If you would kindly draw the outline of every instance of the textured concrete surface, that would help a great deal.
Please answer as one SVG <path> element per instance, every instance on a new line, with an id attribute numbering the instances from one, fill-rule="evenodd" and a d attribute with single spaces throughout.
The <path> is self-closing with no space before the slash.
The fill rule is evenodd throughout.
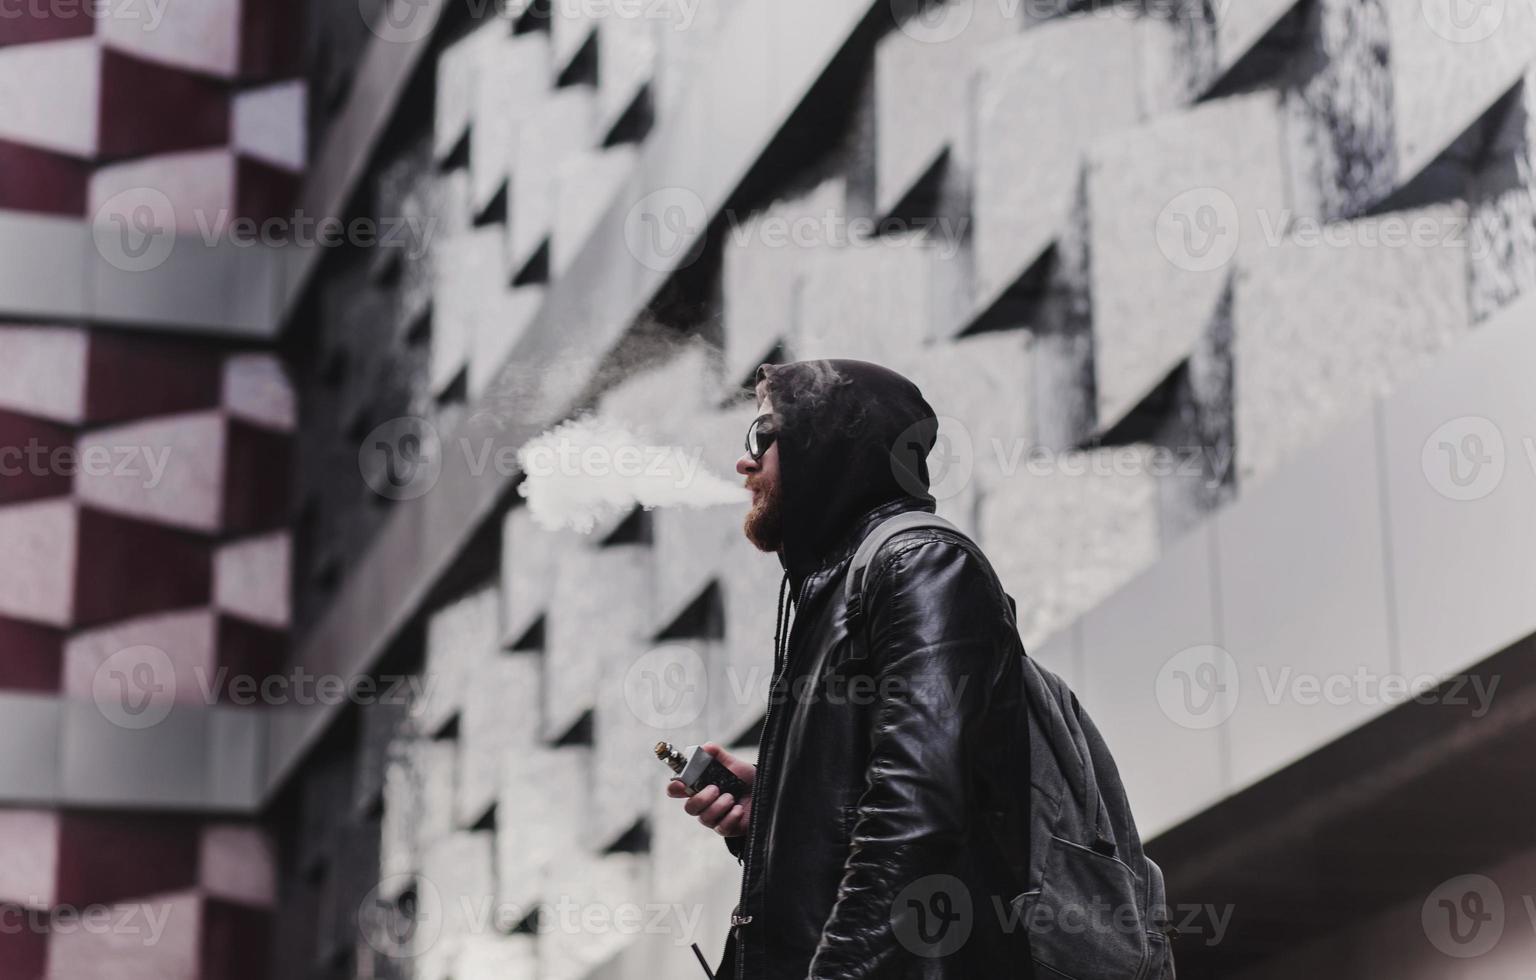
<path id="1" fill-rule="evenodd" d="M 7 47 L 0 55 L 0 90 L 33 93 L 33 97 L 8 100 L 0 114 L 0 137 L 79 157 L 94 157 L 100 136 L 96 110 L 102 76 L 100 53 L 96 40 L 85 38 Z"/>
<path id="2" fill-rule="evenodd" d="M 981 490 L 977 540 L 987 550 L 1007 591 L 1017 599 L 1020 632 L 1028 649 L 1091 608 L 1136 573 L 1155 562 L 1160 548 L 1157 477 L 1150 472 L 1151 446 L 1129 446 L 1053 456 L 1031 464 L 1026 453 L 1014 471 L 988 480 Z"/>
<path id="3" fill-rule="evenodd" d="M 1250 51 L 1279 20 L 1297 6 L 1297 0 L 1257 0 L 1249 3 L 1215 5 L 1213 12 L 1215 21 L 1216 65 L 1219 73 L 1228 70 Z"/>
<path id="4" fill-rule="evenodd" d="M 640 545 L 588 546 L 573 552 L 558 564 L 551 601 L 552 609 L 546 628 L 548 666 L 544 686 L 543 734 L 546 739 L 560 738 L 587 712 L 595 709 L 600 677 L 616 656 L 642 637 L 651 620 L 653 605 L 648 549 Z M 625 602 L 613 602 L 613 595 L 626 596 Z"/>
<path id="5" fill-rule="evenodd" d="M 476 683 L 475 668 L 499 648 L 499 591 L 494 588 L 482 588 L 447 605 L 428 620 L 426 632 L 426 670 L 433 682 L 417 712 L 423 731 L 430 735 L 438 732 L 463 710 L 469 690 Z"/>
<path id="6" fill-rule="evenodd" d="M 692 720 L 704 712 L 703 658 L 693 651 L 697 645 L 682 641 L 692 657 L 675 651 L 676 644 L 638 645 L 609 655 L 597 683 L 593 744 L 593 772 L 602 774 L 601 788 L 590 797 L 591 819 L 584 849 L 599 852 L 612 846 L 651 814 L 657 795 L 662 793 L 669 771 L 654 756 L 653 746 L 660 740 L 685 743 Z"/>
<path id="7" fill-rule="evenodd" d="M 1497 4 L 1468 13 L 1450 5 L 1413 3 L 1408 0 L 1394 0 L 1386 5 L 1390 40 L 1397 151 L 1404 180 L 1416 174 L 1473 124 L 1498 99 L 1518 82 L 1536 56 L 1536 9 L 1526 3 Z"/>
<path id="8" fill-rule="evenodd" d="M 549 531 L 537 524 L 526 507 L 518 507 L 508 512 L 503 523 L 501 575 L 505 629 L 502 638 L 504 646 L 519 642 L 541 616 L 545 615 L 554 585 L 554 572 L 560 557 L 580 539 L 575 533 Z"/>
<path id="9" fill-rule="evenodd" d="M 1387 15 L 1380 3 L 1357 3 L 1352 0 L 1325 0 L 1302 8 L 1298 43 L 1301 55 L 1289 67 L 1290 82 L 1283 92 L 1286 146 L 1293 207 L 1298 214 L 1323 220 L 1338 220 L 1356 216 L 1391 193 L 1408 174 L 1400 173 L 1390 35 Z"/>
<path id="10" fill-rule="evenodd" d="M 136 977 L 189 977 L 199 975 L 202 930 L 206 908 L 203 900 L 193 891 L 156 896 L 157 911 L 179 926 L 168 930 L 158 943 L 148 943 L 143 937 L 124 930 L 75 930 L 54 934 L 49 945 L 49 976 L 89 977 L 98 980 L 113 976 Z M 123 907 L 112 909 L 110 913 L 119 922 L 132 915 L 130 903 L 123 903 Z"/>
<path id="11" fill-rule="evenodd" d="M 307 131 L 304 125 L 308 92 L 304 82 L 288 81 L 243 91 L 232 102 L 232 146 L 243 155 L 294 172 L 302 171 L 308 159 Z"/>
<path id="12" fill-rule="evenodd" d="M 477 214 L 486 208 L 508 180 L 520 129 L 532 112 L 546 84 L 549 71 L 547 38 L 541 33 L 499 39 L 479 53 L 483 60 L 474 74 L 470 130 L 470 167 L 472 182 L 471 204 Z"/>
<path id="13" fill-rule="evenodd" d="M 218 662 L 217 620 L 211 612 L 197 611 L 147 616 L 76 634 L 65 644 L 62 679 L 63 690 L 72 697 L 86 701 L 109 703 L 121 693 L 113 671 L 132 671 L 136 662 L 151 663 L 160 692 L 154 703 L 167 696 L 174 702 L 195 705 L 209 703 L 205 693 L 215 685 Z M 120 651 L 135 650 L 151 648 L 141 656 L 131 654 L 112 660 Z M 164 659 L 149 651 L 159 651 L 165 655 Z"/>
<path id="14" fill-rule="evenodd" d="M 931 490 L 946 517 L 958 519 L 962 529 L 973 530 L 983 483 L 1018 465 L 1037 444 L 1035 419 L 1047 407 L 1038 405 L 1034 358 L 1028 341 L 1014 331 L 975 335 L 934 349 L 920 349 L 888 363 L 916 383 L 940 418 L 939 441 L 929 459 Z"/>
<path id="15" fill-rule="evenodd" d="M 221 402 L 231 416 L 281 431 L 291 431 L 296 423 L 297 409 L 294 389 L 280 361 L 269 354 L 242 354 L 228 358 L 224 363 Z"/>
<path id="16" fill-rule="evenodd" d="M 563 162 L 594 145 L 596 102 L 588 86 L 573 86 L 554 92 L 534 109 L 519 131 L 512 161 L 509 195 L 508 250 L 509 268 L 514 276 L 520 273 L 541 247 L 547 245 L 555 218 L 555 175 Z"/>
<path id="17" fill-rule="evenodd" d="M 505 758 L 537 741 L 543 664 L 543 658 L 537 653 L 505 653 L 492 649 L 468 664 L 465 702 L 457 741 L 459 749 L 456 818 L 458 825 L 467 828 L 478 824 L 497 800 Z"/>
<path id="18" fill-rule="evenodd" d="M 1250 256 L 1264 247 L 1267 229 L 1283 224 L 1287 206 L 1277 99 L 1262 93 L 1216 101 L 1100 141 L 1090 153 L 1088 195 L 1091 218 L 1092 277 L 1099 427 L 1109 429 L 1188 355 L 1216 311 L 1232 258 Z"/>
<path id="19" fill-rule="evenodd" d="M 35 326 L 0 326 L 0 359 L 13 368 L 0 374 L 0 406 L 28 414 L 61 421 L 82 421 L 85 413 L 89 336 L 84 330 Z"/>
<path id="20" fill-rule="evenodd" d="M 201 829 L 199 867 L 199 884 L 207 895 L 252 906 L 270 906 L 276 899 L 276 883 L 274 874 L 275 850 L 272 840 L 261 828 L 246 824 L 212 824 Z"/>
<path id="21" fill-rule="evenodd" d="M 523 935 L 511 936 L 476 934 L 467 935 L 461 943 L 452 975 L 456 980 L 500 980 L 512 976 L 537 976 L 537 941 L 535 937 Z"/>
<path id="22" fill-rule="evenodd" d="M 100 220 L 120 220 L 126 223 L 147 199 L 142 190 L 149 187 L 163 195 L 170 203 L 169 209 L 158 203 L 152 206 L 157 225 L 188 236 L 206 235 L 236 219 L 239 187 L 235 153 L 221 148 L 159 155 L 99 168 L 91 176 L 87 209 Z M 126 202 L 121 206 L 108 207 L 114 202 Z"/>
<path id="23" fill-rule="evenodd" d="M 453 801 L 455 770 L 455 750 L 451 742 L 422 739 L 403 739 L 391 745 L 384 768 L 383 803 L 380 861 L 380 880 L 391 884 L 396 893 L 406 885 L 406 876 L 425 872 L 425 856 L 429 847 L 453 832 Z"/>
<path id="24" fill-rule="evenodd" d="M 724 246 L 724 349 L 726 384 L 747 384 L 754 369 L 792 332 L 796 315 L 795 297 L 805 270 L 817 259 L 819 239 L 813 229 L 846 214 L 844 180 L 827 179 L 810 190 L 776 202 L 765 211 L 754 215 L 734 215 Z"/>
<path id="25" fill-rule="evenodd" d="M 664 25 L 653 16 L 627 16 L 611 14 L 600 21 L 598 33 L 598 111 L 595 134 L 599 139 L 608 132 L 632 106 L 643 88 L 651 81 L 657 53 L 657 35 Z"/>
<path id="26" fill-rule="evenodd" d="M 497 807 L 496 869 L 499 904 L 513 909 L 527 909 L 555 897 L 550 888 L 550 867 L 580 851 L 589 837 L 591 796 L 599 789 L 592 764 L 592 749 L 587 746 L 542 747 L 529 746 L 505 756 Z"/>
<path id="27" fill-rule="evenodd" d="M 556 909 L 552 926 L 542 937 L 542 976 L 554 980 L 577 980 L 629 945 L 645 918 L 637 925 L 630 910 L 628 922 L 618 917 L 625 908 L 645 908 L 650 863 L 640 855 L 614 854 L 560 863 L 551 872 L 551 893 L 560 896 L 562 906 Z"/>
<path id="28" fill-rule="evenodd" d="M 551 246 L 551 274 L 557 276 L 567 269 L 607 207 L 614 192 L 628 176 L 635 161 L 635 149 L 629 145 L 578 154 L 558 165 L 556 177 L 555 206 Z"/>
<path id="29" fill-rule="evenodd" d="M 979 50 L 990 41 L 1023 30 L 1025 19 L 1016 7 L 995 3 L 957 4 L 941 12 L 911 17 L 877 43 L 874 68 L 877 140 L 876 209 L 879 214 L 889 214 L 946 150 L 962 179 L 972 168 L 972 76 Z"/>
<path id="30" fill-rule="evenodd" d="M 1405 380 L 1414 376 L 1471 327 L 1467 295 L 1466 209 L 1455 204 L 1367 219 L 1332 228 L 1341 244 L 1294 238 L 1259 256 L 1238 280 L 1233 313 L 1234 404 L 1239 481 L 1261 481 L 1301 448 L 1310 445 Z M 1295 305 L 1298 294 L 1306 296 L 1303 316 Z"/>
<path id="31" fill-rule="evenodd" d="M 0 578 L 0 614 L 58 626 L 70 626 L 75 608 L 73 584 L 76 571 L 78 535 L 77 509 L 68 500 L 46 500 L 9 506 L 0 511 L 0 546 L 16 560 Z"/>
<path id="32" fill-rule="evenodd" d="M 589 15 L 587 10 L 578 5 L 566 4 L 553 4 L 550 19 L 551 68 L 555 75 L 565 71 L 573 59 L 597 30 L 600 19 Z"/>
<path id="33" fill-rule="evenodd" d="M 1468 198 L 1471 209 L 1468 242 L 1471 258 L 1471 310 L 1474 321 L 1482 321 L 1522 296 L 1536 292 L 1536 191 L 1530 179 L 1536 171 L 1536 75 L 1528 74 L 1492 135 L 1483 163 L 1474 178 Z"/>
<path id="34" fill-rule="evenodd" d="M 1081 177 L 1084 152 L 1095 138 L 1133 125 L 1141 116 L 1137 73 L 1140 31 L 1134 21 L 1116 17 L 1084 16 L 1049 22 L 1016 37 L 1003 38 L 985 46 L 977 54 L 975 201 L 976 296 L 984 306 L 1010 286 L 1052 245 L 1068 221 Z M 1068 89 L 1080 97 L 1069 100 L 1041 96 Z"/>
<path id="35" fill-rule="evenodd" d="M 716 50 L 715 41 L 733 10 L 727 4 L 701 4 L 689 11 L 677 5 L 668 4 L 664 12 L 667 17 L 658 25 L 655 75 L 651 86 L 659 114 L 664 117 L 672 114 L 679 102 L 692 96 L 694 89 L 690 84 Z M 686 13 L 692 13 L 691 20 L 685 21 Z"/>
<path id="36" fill-rule="evenodd" d="M 127 15 L 102 17 L 99 36 L 115 48 L 148 59 L 227 78 L 235 77 L 240 67 L 241 14 L 247 0 L 208 0 L 202 3 L 163 10 L 158 23 L 151 21 L 146 10 L 141 16 Z"/>
<path id="37" fill-rule="evenodd" d="M 698 650 L 707 663 L 709 702 L 703 721 L 708 738 L 726 744 L 755 733 L 753 729 L 764 713 L 772 669 L 776 601 L 783 572 L 776 555 L 757 552 L 743 537 L 734 541 L 720 580 L 725 612 L 725 643 L 703 646 Z"/>
<path id="38" fill-rule="evenodd" d="M 475 103 L 478 76 L 489 55 L 505 36 L 505 24 L 496 18 L 489 18 L 477 24 L 468 34 L 446 47 L 437 61 L 436 76 L 433 148 L 434 158 L 442 159 L 467 137 Z"/>
<path id="39" fill-rule="evenodd" d="M 494 383 L 502 366 L 535 317 L 544 299 L 544 288 L 540 286 L 525 286 L 511 289 L 501 288 L 473 316 L 472 335 L 467 356 L 467 394 L 470 399 L 480 399 Z"/>
<path id="40" fill-rule="evenodd" d="M 51 906 L 55 899 L 55 887 L 60 839 L 60 816 L 52 811 L 14 809 L 0 812 L 0 888 L 0 898 L 23 907 L 42 908 Z"/>
<path id="41" fill-rule="evenodd" d="M 450 980 L 461 953 L 474 937 L 486 935 L 488 924 L 484 917 L 494 903 L 494 835 L 489 832 L 455 832 L 433 843 L 426 850 L 421 870 L 422 888 L 431 887 L 437 891 L 440 929 L 418 929 L 414 936 L 413 957 L 417 976 L 425 980 Z"/>
<path id="42" fill-rule="evenodd" d="M 506 290 L 502 283 L 505 264 L 503 257 L 504 230 L 496 226 L 488 226 L 443 239 L 434 250 L 434 277 L 431 352 L 431 375 L 434 392 L 445 388 L 465 369 L 483 323 L 494 322 L 495 308 Z"/>
<path id="43" fill-rule="evenodd" d="M 964 282 L 955 263 L 939 259 L 939 247 L 925 240 L 919 232 L 854 242 L 843 248 L 826 246 L 807 267 L 800 289 L 790 350 L 794 358 L 855 357 L 879 361 L 888 359 L 923 342 L 933 332 L 954 320 L 944 315 L 958 306 L 956 294 Z"/>
<path id="44" fill-rule="evenodd" d="M 0 793 L 38 809 L 10 810 L 0 825 L 2 898 L 37 915 L 31 923 L 10 917 L 0 937 L 0 973 L 39 978 L 258 976 L 267 972 L 276 857 L 257 826 L 228 813 L 253 815 L 265 722 L 260 709 L 216 704 L 220 669 L 261 671 L 278 661 L 290 590 L 285 559 L 274 563 L 250 537 L 283 525 L 286 443 L 297 413 L 274 343 L 277 252 L 200 240 L 237 216 L 263 222 L 287 209 L 303 163 L 306 84 L 293 53 L 296 24 L 285 24 L 280 46 L 257 16 L 292 6 L 214 0 L 173 9 L 166 5 L 114 9 L 36 5 L 7 11 L 0 39 L 0 134 L 7 233 L 19 236 L 6 280 L 7 326 L 0 334 L 0 422 L 6 445 L 0 496 L 0 541 L 14 568 L 0 582 L 8 720 L 17 725 Z M 159 228 L 187 232 L 165 256 L 154 255 Z M 122 925 L 147 910 L 159 918 L 153 937 Z M 104 915 L 111 928 L 80 927 L 91 915 Z"/>

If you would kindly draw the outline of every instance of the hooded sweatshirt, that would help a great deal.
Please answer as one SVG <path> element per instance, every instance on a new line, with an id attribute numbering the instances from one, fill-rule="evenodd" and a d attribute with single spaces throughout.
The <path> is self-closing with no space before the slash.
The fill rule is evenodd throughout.
<path id="1" fill-rule="evenodd" d="M 861 360 L 833 359 L 760 366 L 757 379 L 766 378 L 780 430 L 778 435 L 783 539 L 780 557 L 793 597 L 808 574 L 842 549 L 860 517 L 880 506 L 903 498 L 930 511 L 934 508 L 926 459 L 934 445 L 938 426 L 935 414 L 915 384 L 890 369 Z"/>

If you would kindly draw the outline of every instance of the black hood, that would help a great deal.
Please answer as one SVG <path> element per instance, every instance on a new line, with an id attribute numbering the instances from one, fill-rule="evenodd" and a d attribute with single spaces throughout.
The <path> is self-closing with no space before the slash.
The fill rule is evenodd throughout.
<path id="1" fill-rule="evenodd" d="M 926 459 L 934 445 L 938 424 L 935 414 L 915 384 L 895 371 L 861 360 L 833 359 L 760 366 L 757 378 L 765 378 L 781 430 L 778 437 L 782 514 L 782 563 L 796 591 L 806 576 L 850 545 L 849 536 L 867 512 L 898 499 L 933 510 Z"/>

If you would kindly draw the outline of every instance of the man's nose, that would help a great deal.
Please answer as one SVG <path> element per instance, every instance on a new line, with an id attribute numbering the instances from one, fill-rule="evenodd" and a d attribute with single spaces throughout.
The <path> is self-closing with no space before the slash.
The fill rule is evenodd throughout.
<path id="1" fill-rule="evenodd" d="M 747 476 L 758 471 L 760 464 L 747 453 L 743 453 L 737 460 L 735 468 L 739 475 Z"/>

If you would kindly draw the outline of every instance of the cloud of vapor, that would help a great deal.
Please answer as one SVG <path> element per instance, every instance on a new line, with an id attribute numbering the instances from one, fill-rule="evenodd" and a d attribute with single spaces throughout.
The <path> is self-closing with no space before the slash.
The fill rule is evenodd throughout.
<path id="1" fill-rule="evenodd" d="M 649 444 L 621 423 L 585 415 L 558 425 L 518 450 L 518 461 L 525 478 L 519 488 L 536 523 L 550 530 L 570 529 L 589 534 L 598 524 L 639 506 L 647 510 L 669 506 L 702 507 L 750 503 L 750 494 L 745 488 L 701 468 L 702 448 Z"/>

